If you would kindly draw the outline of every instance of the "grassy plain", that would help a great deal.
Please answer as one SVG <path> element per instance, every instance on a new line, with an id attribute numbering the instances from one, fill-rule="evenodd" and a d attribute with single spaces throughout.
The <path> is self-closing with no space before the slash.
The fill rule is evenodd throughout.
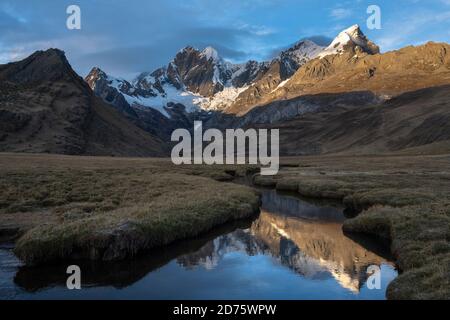
<path id="1" fill-rule="evenodd" d="M 107 260 L 121 259 L 135 255 L 142 250 L 168 244 L 177 240 L 196 236 L 228 221 L 249 217 L 259 210 L 259 195 L 249 187 L 226 183 L 236 177 L 245 175 L 247 167 L 177 167 L 163 159 L 133 159 L 76 157 L 41 155 L 1 154 L 0 159 L 0 237 L 18 237 L 15 252 L 26 264 L 37 264 L 64 258 L 85 258 Z"/>
<path id="2" fill-rule="evenodd" d="M 41 155 L 0 154 L 0 238 L 17 237 L 15 253 L 28 264 L 44 263 L 52 259 L 73 258 L 86 258 L 108 260 L 122 259 L 134 255 L 145 249 L 165 245 L 178 240 L 196 236 L 228 221 L 249 217 L 258 211 L 259 197 L 251 188 L 229 182 L 256 170 L 245 166 L 173 166 L 169 160 L 159 159 L 80 157 Z M 389 286 L 387 294 L 389 299 L 450 299 L 450 155 L 404 155 L 377 156 L 319 156 L 283 158 L 281 172 L 273 177 L 252 176 L 256 185 L 297 192 L 306 197 L 335 199 L 343 202 L 351 218 L 344 223 L 344 231 L 351 233 L 364 233 L 388 240 L 401 272 L 400 276 Z"/>

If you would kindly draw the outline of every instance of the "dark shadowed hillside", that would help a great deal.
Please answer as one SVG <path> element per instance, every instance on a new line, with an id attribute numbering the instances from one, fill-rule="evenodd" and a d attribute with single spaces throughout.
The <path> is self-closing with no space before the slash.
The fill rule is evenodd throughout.
<path id="1" fill-rule="evenodd" d="M 332 108 L 324 109 L 318 112 L 308 113 L 294 119 L 269 125 L 280 130 L 281 154 L 286 155 L 298 155 L 332 153 L 363 153 L 372 154 L 405 150 L 413 148 L 418 152 L 422 149 L 432 153 L 450 151 L 450 86 L 440 86 L 406 93 L 380 104 L 365 106 L 336 105 Z M 268 125 L 257 125 L 262 128 Z"/>
<path id="2" fill-rule="evenodd" d="M 88 85 L 73 71 L 63 52 L 55 49 L 44 51 L 39 51 L 22 61 L 0 66 L 0 151 L 45 153 L 128 156 L 164 156 L 167 151 L 163 143 L 157 138 L 140 129 L 127 120 L 111 107 L 99 98 L 95 97 Z"/>

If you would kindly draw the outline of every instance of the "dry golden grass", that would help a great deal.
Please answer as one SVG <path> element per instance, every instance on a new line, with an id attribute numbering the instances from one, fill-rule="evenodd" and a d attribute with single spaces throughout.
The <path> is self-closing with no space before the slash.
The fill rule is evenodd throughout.
<path id="1" fill-rule="evenodd" d="M 109 260 L 120 259 L 137 254 L 141 250 L 167 244 L 176 240 L 195 236 L 225 222 L 250 216 L 258 210 L 259 197 L 251 188 L 217 181 L 230 180 L 245 173 L 248 168 L 188 166 L 176 167 L 166 160 L 126 159 L 4 154 L 0 157 L 0 173 L 2 177 L 0 184 L 0 231 L 16 230 L 23 234 L 17 243 L 15 253 L 28 264 L 35 264 L 62 258 L 85 258 Z"/>

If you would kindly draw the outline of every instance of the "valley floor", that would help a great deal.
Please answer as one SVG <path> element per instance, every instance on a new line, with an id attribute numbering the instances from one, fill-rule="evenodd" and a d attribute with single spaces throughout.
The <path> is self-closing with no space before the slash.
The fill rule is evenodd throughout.
<path id="1" fill-rule="evenodd" d="M 38 264 L 65 258 L 85 258 L 103 260 L 116 260 L 132 256 L 145 249 L 165 245 L 178 240 L 196 236 L 228 221 L 245 218 L 257 213 L 259 209 L 259 194 L 249 187 L 222 182 L 244 174 L 248 168 L 218 167 L 176 167 L 168 160 L 163 159 L 103 158 L 38 155 L 0 154 L 0 238 L 18 237 L 15 252 L 26 264 Z"/>
<path id="2" fill-rule="evenodd" d="M 195 236 L 227 221 L 247 217 L 258 210 L 259 196 L 249 187 L 227 182 L 253 171 L 250 167 L 173 166 L 169 160 L 153 159 L 78 157 L 43 155 L 0 154 L 0 238 L 18 237 L 15 253 L 28 264 L 44 263 L 50 259 L 72 258 L 77 257 L 108 260 L 120 259 L 136 254 L 143 249 L 167 244 L 176 240 Z M 320 198 L 331 198 L 343 201 L 349 212 L 362 212 L 353 219 L 346 220 L 344 231 L 370 234 L 389 240 L 402 274 L 388 288 L 388 299 L 425 299 L 450 298 L 450 155 L 419 156 L 392 155 L 387 156 L 319 156 L 282 159 L 282 169 L 276 177 L 253 176 L 255 184 L 285 190 L 295 191 L 304 196 Z"/>

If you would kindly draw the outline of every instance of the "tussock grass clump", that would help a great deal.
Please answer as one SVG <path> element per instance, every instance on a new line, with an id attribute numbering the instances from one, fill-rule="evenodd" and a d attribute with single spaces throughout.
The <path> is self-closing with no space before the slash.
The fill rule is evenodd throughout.
<path id="1" fill-rule="evenodd" d="M 391 247 L 396 256 L 399 267 L 403 272 L 393 283 L 387 292 L 388 298 L 395 299 L 450 299 L 450 284 L 449 280 L 450 270 L 450 212 L 442 209 L 440 205 L 428 205 L 410 206 L 401 208 L 385 207 L 375 207 L 370 209 L 354 219 L 346 222 L 343 228 L 349 232 L 360 232 L 385 236 L 392 241 Z"/>
<path id="2" fill-rule="evenodd" d="M 298 184 L 299 183 L 295 180 L 291 180 L 285 179 L 287 180 L 283 180 L 276 183 L 276 189 L 279 191 L 297 191 L 299 187 Z"/>
<path id="3" fill-rule="evenodd" d="M 107 260 L 116 260 L 135 255 L 145 249 L 165 245 L 178 240 L 196 236 L 230 220 L 246 218 L 256 213 L 259 207 L 258 197 L 252 190 L 246 187 L 218 183 L 206 178 L 163 174 L 157 178 L 166 182 L 167 186 L 179 184 L 186 188 L 167 188 L 167 193 L 163 193 L 137 204 L 109 211 L 99 211 L 87 217 L 82 216 L 78 219 L 70 219 L 61 223 L 34 228 L 28 232 L 17 242 L 15 253 L 28 264 L 36 264 L 50 260 L 69 258 L 83 258 Z"/>
<path id="4" fill-rule="evenodd" d="M 366 211 L 365 211 L 354 219 L 348 220 L 345 222 L 343 228 L 345 232 L 355 232 L 367 234 L 375 236 L 381 238 L 381 239 L 390 241 L 392 239 L 391 222 L 391 212 L 392 208 L 382 207 L 374 207 Z"/>
<path id="5" fill-rule="evenodd" d="M 262 176 L 258 174 L 255 174 L 253 177 L 253 183 L 257 185 L 262 187 L 271 188 L 276 186 L 277 182 L 272 176 Z"/>

